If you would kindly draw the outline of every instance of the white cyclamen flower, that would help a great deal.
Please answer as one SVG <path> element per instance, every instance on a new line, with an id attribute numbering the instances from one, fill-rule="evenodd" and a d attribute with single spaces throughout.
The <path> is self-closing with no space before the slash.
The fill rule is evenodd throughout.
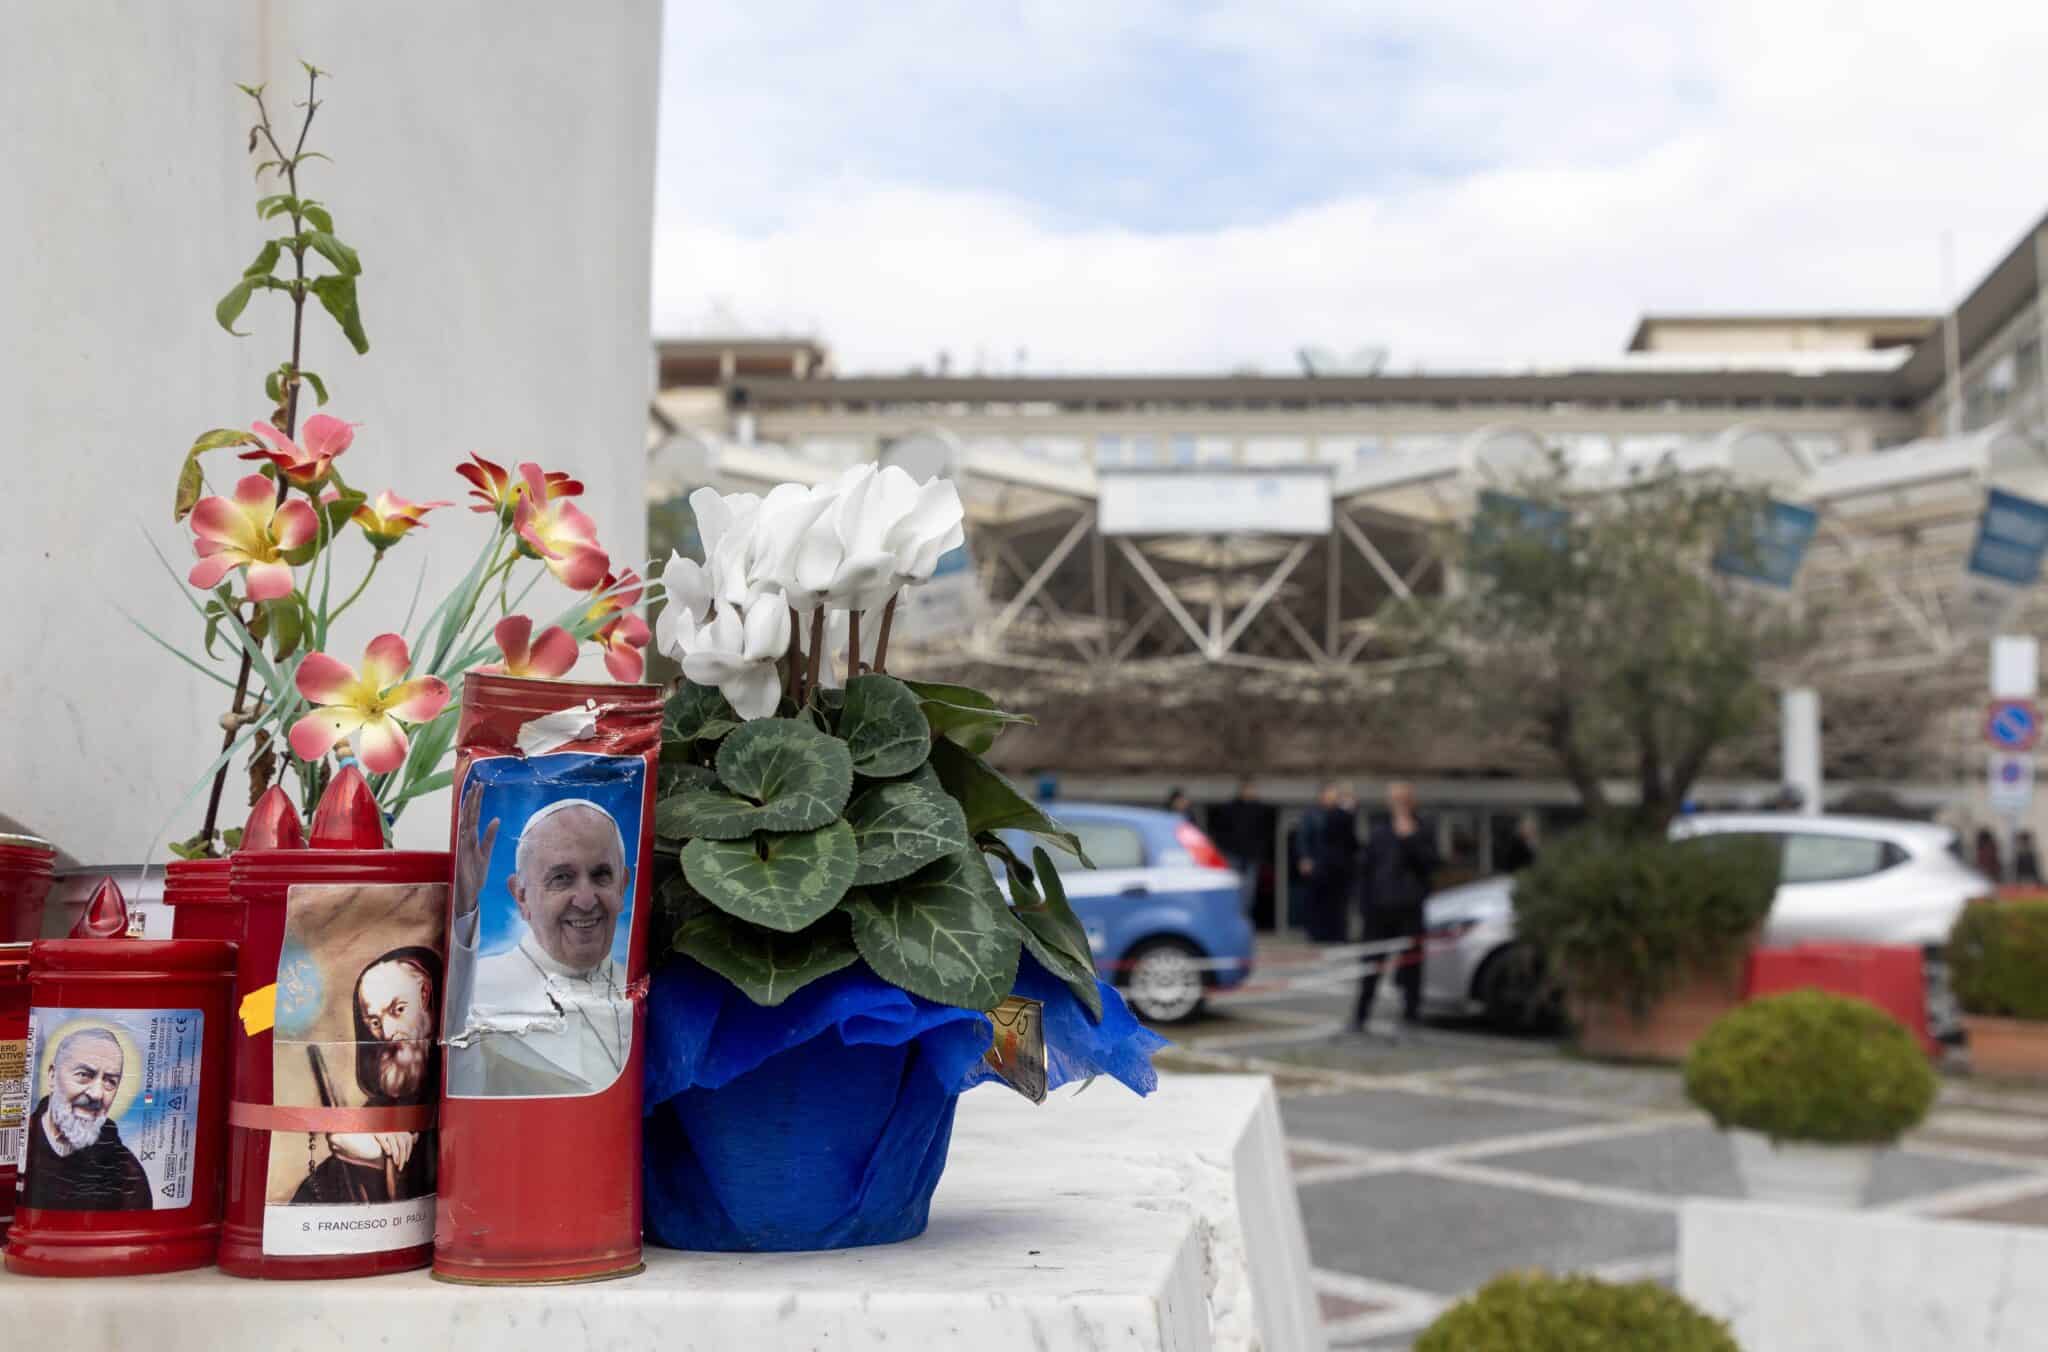
<path id="1" fill-rule="evenodd" d="M 762 595 L 744 606 L 722 605 L 711 623 L 699 625 L 686 613 L 672 628 L 684 675 L 696 685 L 717 687 L 741 718 L 750 720 L 773 716 L 780 702 L 781 681 L 776 664 L 788 648 L 791 631 L 788 606 L 780 595 Z"/>
<path id="2" fill-rule="evenodd" d="M 892 497 L 893 480 L 884 477 L 892 473 L 908 486 L 908 476 L 898 469 L 879 471 L 870 463 L 849 468 L 829 490 L 829 502 L 806 529 L 796 551 L 794 577 L 797 591 L 819 597 L 821 603 L 833 609 L 864 610 L 884 601 L 893 590 L 894 556 L 884 544 L 891 525 L 910 504 L 906 498 Z"/>
<path id="3" fill-rule="evenodd" d="M 902 482 L 893 492 L 899 500 L 905 487 L 909 488 L 909 501 L 901 512 L 894 515 L 883 538 L 883 546 L 895 557 L 894 580 L 897 588 L 929 582 L 941 557 L 964 543 L 964 509 L 954 482 L 938 477 L 914 487 L 907 473 L 894 469 Z"/>
<path id="4" fill-rule="evenodd" d="M 784 482 L 767 495 L 752 523 L 746 575 L 752 587 L 782 592 L 788 605 L 803 615 L 825 602 L 821 591 L 805 587 L 798 578 L 798 557 L 807 535 L 834 504 L 837 485 L 807 486 Z"/>

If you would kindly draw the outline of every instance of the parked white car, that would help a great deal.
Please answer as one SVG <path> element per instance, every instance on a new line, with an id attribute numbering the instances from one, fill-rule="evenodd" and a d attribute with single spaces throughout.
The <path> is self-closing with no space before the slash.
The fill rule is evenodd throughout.
<path id="1" fill-rule="evenodd" d="M 1680 817 L 1670 829 L 1674 839 L 1713 834 L 1757 835 L 1779 841 L 1782 878 L 1761 938 L 1765 946 L 1834 941 L 1921 947 L 1929 953 L 1930 1014 L 1938 1030 L 1948 1025 L 1945 973 L 1938 954 L 1958 913 L 1970 899 L 1991 894 L 1994 885 L 1961 861 L 1955 831 L 1927 823 L 1841 816 L 1741 813 Z M 1424 914 L 1430 942 L 1424 963 L 1424 1010 L 1443 1015 L 1484 1015 L 1503 1027 L 1521 1029 L 1543 1023 L 1555 1014 L 1551 996 L 1529 949 L 1515 940 L 1511 877 L 1499 876 L 1445 890 L 1429 899 Z"/>

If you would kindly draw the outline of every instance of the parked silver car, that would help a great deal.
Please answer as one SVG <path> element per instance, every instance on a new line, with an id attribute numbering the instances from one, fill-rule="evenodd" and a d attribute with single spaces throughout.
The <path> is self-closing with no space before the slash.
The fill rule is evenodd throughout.
<path id="1" fill-rule="evenodd" d="M 1770 814 L 1703 814 L 1681 818 L 1670 829 L 1674 839 L 1711 834 L 1744 834 L 1773 838 L 1780 846 L 1781 881 L 1761 939 L 1767 947 L 1823 941 L 1917 946 L 1929 952 L 1930 1014 L 1938 1031 L 1950 1023 L 1939 952 L 1958 913 L 1970 899 L 1991 893 L 1992 884 L 1960 860 L 1955 831 L 1933 824 L 1846 816 Z M 1500 876 L 1445 890 L 1427 900 L 1425 917 L 1429 941 L 1424 967 L 1424 1010 L 1443 1015 L 1484 1015 L 1504 1028 L 1527 1029 L 1555 1017 L 1554 999 L 1530 949 L 1515 939 L 1511 877 Z"/>

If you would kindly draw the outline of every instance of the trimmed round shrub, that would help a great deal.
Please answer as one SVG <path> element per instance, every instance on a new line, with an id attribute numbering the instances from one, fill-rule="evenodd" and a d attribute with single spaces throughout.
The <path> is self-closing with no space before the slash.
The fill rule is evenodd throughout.
<path id="1" fill-rule="evenodd" d="M 1651 1282 L 1615 1284 L 1584 1276 L 1558 1277 L 1540 1273 L 1509 1273 L 1497 1277 L 1438 1317 L 1414 1344 L 1414 1352 L 1589 1352 L 1593 1349 L 1656 1349 L 1660 1352 L 1741 1352 L 1725 1325 L 1699 1311 L 1677 1294 Z"/>
<path id="2" fill-rule="evenodd" d="M 1964 1013 L 1977 1015 L 2048 1021 L 2048 901 L 1984 902 L 1968 904 L 1953 927 L 1946 952 L 1953 991 Z"/>
<path id="3" fill-rule="evenodd" d="M 1936 1094 L 1936 1078 L 1923 1051 L 1909 1031 L 1888 1013 L 1865 1001 L 1814 990 L 1798 990 L 1751 1001 L 1723 1016 L 1693 1045 L 1684 1072 L 1687 1095 L 1721 1127 L 1747 1129 L 1781 1140 L 1827 1144 L 1886 1144 L 1923 1120 Z"/>
<path id="4" fill-rule="evenodd" d="M 1752 835 L 1705 835 L 1677 841 L 1631 836 L 1596 827 L 1574 832 L 1548 849 L 1516 880 L 1513 897 L 1518 935 L 1536 944 L 1569 993 L 1579 998 L 1624 1004 L 1640 1017 L 1692 974 L 1728 970 L 1743 957 L 1770 908 L 1778 882 L 1778 852 L 1771 843 Z"/>

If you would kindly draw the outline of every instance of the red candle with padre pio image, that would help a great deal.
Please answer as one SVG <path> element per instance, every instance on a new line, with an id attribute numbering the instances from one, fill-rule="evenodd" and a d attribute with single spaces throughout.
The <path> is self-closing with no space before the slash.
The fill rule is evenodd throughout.
<path id="1" fill-rule="evenodd" d="M 594 1280 L 636 1273 L 641 1263 L 642 1027 L 653 809 L 662 706 L 658 687 L 551 681 L 473 674 L 465 678 L 458 746 L 448 995 L 443 1017 L 445 1091 L 441 1119 L 441 1190 L 432 1275 L 447 1281 L 496 1284 Z"/>
<path id="2" fill-rule="evenodd" d="M 235 1064 L 220 1267 L 231 1275 L 256 1278 L 350 1277 L 417 1269 L 431 1258 L 435 1200 L 438 1051 L 435 1023 L 442 995 L 449 860 L 446 853 L 384 850 L 382 816 L 364 779 L 351 767 L 336 777 L 316 809 L 307 849 L 242 849 L 232 857 L 231 892 L 244 917 L 233 1033 Z"/>
<path id="3" fill-rule="evenodd" d="M 201 1267 L 213 1262 L 219 1234 L 228 1016 L 234 945 L 216 940 L 128 940 L 126 907 L 110 879 L 91 900 L 69 939 L 36 941 L 30 950 L 30 1007 L 27 1067 L 31 1108 L 20 1145 L 17 1208 L 7 1238 L 5 1265 L 12 1272 L 40 1276 L 140 1275 Z"/>

